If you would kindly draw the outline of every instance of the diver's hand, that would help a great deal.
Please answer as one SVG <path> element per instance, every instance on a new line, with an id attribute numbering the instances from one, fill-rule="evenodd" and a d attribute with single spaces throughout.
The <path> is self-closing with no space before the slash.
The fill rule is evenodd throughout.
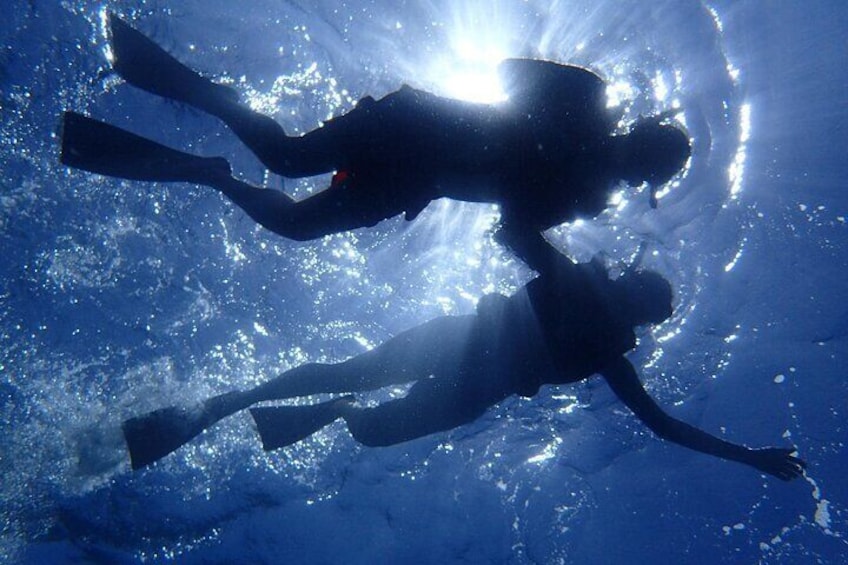
<path id="1" fill-rule="evenodd" d="M 793 448 L 764 448 L 760 449 L 750 449 L 746 462 L 750 465 L 765 473 L 769 474 L 785 481 L 789 481 L 802 476 L 806 465 L 804 461 L 799 458 L 792 455 L 796 450 Z"/>

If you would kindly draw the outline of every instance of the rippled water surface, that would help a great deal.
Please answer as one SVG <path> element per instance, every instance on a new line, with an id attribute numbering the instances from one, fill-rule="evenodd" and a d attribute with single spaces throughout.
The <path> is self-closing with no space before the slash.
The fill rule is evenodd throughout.
<path id="1" fill-rule="evenodd" d="M 240 6 L 220 1 L 46 2 L 12 0 L 0 24 L 0 247 L 0 378 L 1 560 L 13 562 L 131 562 L 135 561 L 353 563 L 391 562 L 470 563 L 835 563 L 848 558 L 846 455 L 846 240 L 844 67 L 848 11 L 830 3 L 563 0 L 390 2 L 256 1 Z M 554 229 L 549 237 L 578 260 L 600 253 L 620 269 L 638 260 L 668 277 L 675 289 L 675 316 L 642 335 L 632 358 L 652 394 L 675 415 L 733 441 L 756 445 L 792 443 L 809 463 L 808 476 L 788 485 L 657 440 L 619 404 L 601 381 L 545 390 L 532 400 L 511 398 L 472 425 L 391 448 L 369 449 L 356 445 L 340 423 L 278 453 L 264 454 L 247 415 L 233 416 L 150 469 L 131 473 L 118 427 L 129 416 L 258 383 L 301 363 L 342 361 L 436 315 L 468 313 L 486 292 L 510 293 L 533 276 L 491 240 L 498 213 L 493 207 L 437 201 L 410 224 L 398 217 L 367 229 L 297 244 L 263 232 L 216 193 L 203 187 L 118 181 L 66 169 L 56 162 L 60 112 L 73 109 L 194 153 L 226 156 L 242 178 L 302 197 L 327 185 L 327 178 L 292 181 L 273 177 L 213 118 L 133 89 L 111 74 L 105 24 L 108 11 L 117 12 L 191 66 L 236 88 L 253 107 L 274 116 L 290 133 L 306 132 L 366 95 L 381 96 L 405 83 L 448 96 L 488 102 L 502 96 L 493 69 L 504 56 L 537 57 L 587 66 L 609 80 L 609 104 L 628 120 L 675 107 L 694 141 L 693 160 L 651 211 L 646 193 L 622 191 L 604 215 Z"/>

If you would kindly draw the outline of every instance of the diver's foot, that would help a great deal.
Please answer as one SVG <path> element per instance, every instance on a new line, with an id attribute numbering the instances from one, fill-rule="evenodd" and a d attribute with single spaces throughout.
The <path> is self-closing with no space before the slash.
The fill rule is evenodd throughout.
<path id="1" fill-rule="evenodd" d="M 263 444 L 263 448 L 267 451 L 290 445 L 307 437 L 333 422 L 340 417 L 344 417 L 345 407 L 351 404 L 353 396 L 346 396 L 341 398 L 313 405 L 251 408 L 250 412 L 253 418 Z"/>

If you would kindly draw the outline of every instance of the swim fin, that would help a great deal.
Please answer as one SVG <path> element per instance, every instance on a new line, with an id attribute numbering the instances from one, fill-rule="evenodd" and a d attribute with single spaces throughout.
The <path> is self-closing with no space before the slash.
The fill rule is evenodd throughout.
<path id="1" fill-rule="evenodd" d="M 114 70 L 129 83 L 143 90 L 170 99 L 186 103 L 212 114 L 223 106 L 238 105 L 238 92 L 230 87 L 214 83 L 181 63 L 148 38 L 112 13 L 109 19 L 110 23 Z"/>
<path id="2" fill-rule="evenodd" d="M 187 182 L 207 184 L 223 176 L 229 177 L 231 173 L 229 163 L 223 158 L 206 158 L 181 152 L 119 128 L 73 112 L 65 112 L 62 119 L 60 161 L 68 166 L 107 176 L 133 180 L 169 182 Z"/>
<path id="3" fill-rule="evenodd" d="M 314 405 L 300 406 L 265 407 L 251 408 L 250 412 L 255 422 L 262 441 L 264 450 L 268 451 L 287 446 L 306 438 L 342 416 L 340 404 L 350 404 L 353 400 L 353 396 L 346 396 L 341 398 Z"/>
<path id="4" fill-rule="evenodd" d="M 246 407 L 238 391 L 211 398 L 199 406 L 191 407 L 169 407 L 155 411 L 145 415 L 126 420 L 122 425 L 123 434 L 129 450 L 132 468 L 136 470 L 151 464 L 171 453 L 223 418 L 232 414 Z"/>

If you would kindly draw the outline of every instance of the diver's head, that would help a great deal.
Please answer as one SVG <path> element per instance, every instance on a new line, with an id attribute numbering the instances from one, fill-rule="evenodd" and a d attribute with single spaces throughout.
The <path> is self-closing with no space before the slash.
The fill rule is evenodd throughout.
<path id="1" fill-rule="evenodd" d="M 670 283 L 654 271 L 627 271 L 613 283 L 618 291 L 623 316 L 634 326 L 662 323 L 672 315 L 672 289 Z"/>
<path id="2" fill-rule="evenodd" d="M 620 166 L 622 167 L 621 178 L 633 186 L 648 182 L 651 188 L 652 206 L 655 206 L 654 195 L 658 187 L 669 181 L 672 177 L 683 169 L 691 154 L 691 145 L 688 136 L 678 127 L 661 123 L 657 118 L 645 118 L 638 121 L 627 135 L 621 136 Z"/>

